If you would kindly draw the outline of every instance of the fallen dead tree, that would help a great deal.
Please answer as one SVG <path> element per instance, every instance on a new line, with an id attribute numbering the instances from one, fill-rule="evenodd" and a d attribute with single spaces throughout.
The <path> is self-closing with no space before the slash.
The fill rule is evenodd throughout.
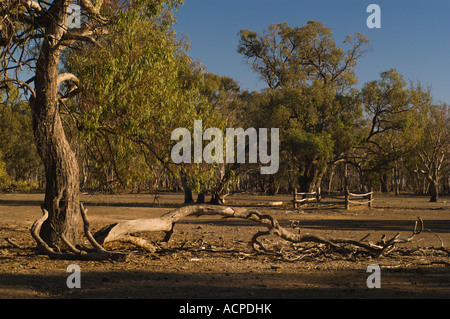
<path id="1" fill-rule="evenodd" d="M 256 222 L 268 228 L 268 234 L 273 234 L 278 236 L 285 240 L 292 242 L 300 242 L 300 236 L 280 226 L 277 220 L 270 215 L 262 214 L 258 211 L 241 208 L 235 208 L 212 205 L 194 205 L 182 207 L 165 214 L 159 218 L 140 219 L 112 224 L 97 232 L 94 236 L 97 241 L 102 244 L 115 241 L 128 242 L 138 245 L 154 253 L 156 248 L 142 239 L 131 235 L 132 233 L 147 232 L 154 232 L 161 231 L 167 233 L 163 241 L 169 241 L 174 228 L 175 223 L 189 216 L 216 215 L 220 215 L 226 218 L 236 218 L 245 219 Z"/>
<path id="2" fill-rule="evenodd" d="M 116 241 L 129 242 L 147 249 L 152 252 L 156 252 L 156 247 L 145 241 L 144 239 L 132 236 L 131 234 L 147 231 L 151 232 L 158 231 L 166 232 L 165 242 L 169 240 L 176 222 L 189 216 L 214 215 L 220 215 L 226 218 L 239 218 L 253 221 L 267 227 L 267 231 L 259 231 L 251 238 L 250 245 L 256 250 L 263 251 L 267 251 L 257 239 L 263 236 L 275 235 L 287 241 L 294 243 L 313 243 L 326 245 L 329 249 L 345 253 L 353 252 L 357 248 L 364 250 L 376 256 L 380 256 L 394 249 L 396 245 L 409 242 L 417 235 L 423 231 L 423 222 L 419 217 L 416 223 L 411 236 L 404 238 L 400 238 L 400 232 L 387 241 L 384 237 L 378 243 L 364 242 L 368 235 L 359 241 L 344 239 L 328 239 L 315 235 L 301 235 L 301 229 L 297 226 L 298 234 L 280 226 L 279 222 L 270 215 L 266 214 L 261 214 L 259 211 L 242 208 L 236 208 L 207 205 L 194 205 L 180 208 L 170 212 L 158 218 L 132 220 L 109 225 L 98 232 L 94 236 L 98 242 L 103 244 Z"/>
<path id="3" fill-rule="evenodd" d="M 39 236 L 40 227 L 47 217 L 46 211 L 43 209 L 44 215 L 34 223 L 31 232 L 33 237 L 44 252 L 53 258 L 64 259 L 99 260 L 111 259 L 118 260 L 124 260 L 126 255 L 122 253 L 110 252 L 103 247 L 104 244 L 115 242 L 127 242 L 143 248 L 152 253 L 156 253 L 159 247 L 144 239 L 133 235 L 144 232 L 165 232 L 164 242 L 168 242 L 174 230 L 175 223 L 189 216 L 218 215 L 228 218 L 238 218 L 255 222 L 267 228 L 267 231 L 259 231 L 250 239 L 250 244 L 257 253 L 271 253 L 282 255 L 282 252 L 275 252 L 265 247 L 259 239 L 264 236 L 273 235 L 283 240 L 294 244 L 311 243 L 318 249 L 335 252 L 348 256 L 362 253 L 376 257 L 387 254 L 395 250 L 398 245 L 410 242 L 424 230 L 423 219 L 418 218 L 413 229 L 412 233 L 409 237 L 401 238 L 399 233 L 387 240 L 384 236 L 376 243 L 366 241 L 369 235 L 360 240 L 338 239 L 328 239 L 314 235 L 302 235 L 298 221 L 294 229 L 290 230 L 281 226 L 277 220 L 270 215 L 260 213 L 259 211 L 242 208 L 236 208 L 211 205 L 195 205 L 182 207 L 169 212 L 157 218 L 139 219 L 111 224 L 103 228 L 92 236 L 87 218 L 87 211 L 81 204 L 81 209 L 84 225 L 84 231 L 88 240 L 94 248 L 91 252 L 76 248 L 64 238 L 62 238 L 69 248 L 67 252 L 60 252 L 48 246 Z M 441 250 L 449 254 L 441 240 Z"/>

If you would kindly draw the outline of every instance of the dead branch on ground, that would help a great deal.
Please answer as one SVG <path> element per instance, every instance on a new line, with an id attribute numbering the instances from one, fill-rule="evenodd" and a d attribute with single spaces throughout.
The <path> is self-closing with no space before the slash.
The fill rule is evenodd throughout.
<path id="1" fill-rule="evenodd" d="M 345 256 L 353 256 L 357 254 L 364 254 L 376 257 L 386 255 L 395 250 L 398 246 L 412 241 L 415 237 L 425 231 L 422 219 L 418 217 L 411 235 L 405 238 L 400 238 L 400 233 L 387 240 L 384 235 L 377 243 L 366 241 L 370 234 L 360 240 L 342 239 L 328 239 L 315 235 L 302 235 L 299 222 L 292 224 L 296 233 L 281 226 L 273 216 L 253 210 L 212 205 L 194 205 L 182 207 L 169 212 L 157 218 L 139 219 L 111 224 L 103 228 L 92 236 L 87 218 L 87 211 L 81 204 L 81 210 L 84 226 L 84 233 L 90 244 L 94 247 L 94 251 L 87 251 L 76 248 L 62 236 L 63 240 L 69 248 L 69 251 L 64 253 L 56 251 L 50 247 L 40 238 L 39 233 L 42 223 L 47 219 L 48 213 L 43 209 L 44 215 L 34 223 L 31 232 L 33 237 L 44 252 L 52 258 L 63 259 L 102 260 L 109 259 L 124 260 L 126 256 L 122 253 L 115 253 L 107 251 L 102 245 L 113 242 L 127 242 L 153 253 L 157 252 L 158 247 L 144 239 L 133 235 L 144 232 L 165 232 L 164 242 L 168 242 L 173 234 L 175 223 L 189 216 L 219 215 L 225 218 L 238 218 L 255 222 L 267 228 L 265 231 L 258 231 L 251 239 L 249 244 L 256 253 L 269 254 L 281 257 L 285 260 L 292 261 L 302 259 L 302 254 L 322 254 L 326 252 L 332 252 L 341 254 Z M 265 247 L 260 238 L 266 236 L 274 236 L 294 245 L 314 244 L 310 247 L 297 248 L 296 255 L 288 255 L 282 251 L 277 251 Z M 448 253 L 441 239 L 441 250 Z"/>
<path id="2" fill-rule="evenodd" d="M 294 244 L 305 243 L 311 243 L 316 245 L 316 249 L 320 245 L 325 249 L 347 255 L 359 252 L 363 252 L 371 255 L 377 257 L 388 254 L 396 249 L 398 245 L 410 242 L 423 231 L 423 222 L 421 218 L 417 220 L 411 235 L 405 238 L 400 238 L 400 233 L 387 240 L 384 237 L 376 243 L 364 242 L 369 235 L 366 236 L 359 241 L 346 239 L 328 239 L 315 235 L 301 235 L 301 230 L 298 223 L 295 224 L 298 234 L 280 226 L 279 222 L 270 215 L 261 213 L 255 210 L 248 210 L 244 208 L 236 208 L 208 205 L 193 205 L 180 208 L 165 214 L 158 218 L 142 219 L 127 221 L 109 225 L 97 232 L 94 236 L 98 242 L 103 244 L 116 241 L 124 241 L 133 242 L 128 239 L 133 238 L 134 243 L 147 249 L 152 252 L 156 252 L 157 247 L 140 238 L 139 241 L 130 234 L 141 232 L 152 232 L 159 231 L 166 232 L 166 236 L 163 241 L 168 241 L 173 231 L 175 223 L 180 220 L 189 216 L 214 215 L 220 215 L 226 218 L 237 218 L 244 219 L 256 222 L 266 227 L 267 231 L 259 231 L 250 239 L 250 245 L 256 252 L 272 254 L 282 256 L 283 252 L 276 252 L 265 247 L 259 239 L 264 236 L 274 235 L 286 241 Z"/>

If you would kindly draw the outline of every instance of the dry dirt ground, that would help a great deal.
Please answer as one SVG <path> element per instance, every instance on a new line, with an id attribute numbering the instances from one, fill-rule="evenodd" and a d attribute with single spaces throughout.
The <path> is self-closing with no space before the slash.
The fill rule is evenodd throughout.
<path id="1" fill-rule="evenodd" d="M 308 206 L 294 211 L 289 202 L 292 198 L 287 195 L 273 197 L 249 195 L 234 195 L 227 198 L 227 205 L 254 208 L 264 213 L 270 213 L 285 227 L 289 228 L 292 220 L 299 220 L 303 234 L 319 235 L 329 239 L 342 238 L 358 240 L 370 233 L 369 240 L 377 241 L 384 234 L 389 238 L 400 232 L 402 237 L 409 237 L 418 216 L 422 218 L 427 231 L 415 237 L 413 242 L 403 245 L 402 250 L 421 248 L 414 253 L 377 258 L 359 257 L 349 259 L 340 255 L 326 255 L 306 256 L 296 261 L 289 261 L 276 256 L 255 254 L 248 244 L 253 235 L 265 227 L 246 220 L 228 219 L 213 216 L 188 218 L 176 224 L 174 233 L 168 245 L 160 252 L 154 255 L 132 246 L 114 244 L 107 248 L 127 252 L 129 256 L 126 262 L 92 262 L 52 260 L 38 252 L 29 232 L 31 224 L 41 216 L 40 205 L 43 200 L 43 194 L 0 194 L 0 298 L 7 299 L 15 298 L 38 299 L 92 298 L 211 299 L 217 298 L 236 299 L 360 298 L 450 298 L 450 257 L 443 252 L 428 249 L 441 247 L 440 236 L 446 248 L 450 248 L 450 198 L 443 197 L 439 203 L 429 203 L 427 197 L 403 195 L 399 197 L 376 194 L 373 208 L 356 208 L 346 211 L 335 205 Z M 160 194 L 158 204 L 152 194 L 114 195 L 94 195 L 84 194 L 82 199 L 88 209 L 93 232 L 113 222 L 139 218 L 156 217 L 181 206 L 182 198 L 180 194 Z M 81 269 L 81 289 L 69 289 L 66 284 L 68 276 L 67 267 L 75 262 Z M 366 268 L 371 264 L 378 264 L 381 269 L 381 288 L 369 289 L 366 283 L 369 274 Z M 141 234 L 151 240 L 160 240 L 163 234 Z M 286 245 L 269 236 L 266 245 Z M 270 202 L 283 201 L 283 206 L 271 206 Z M 20 248 L 13 246 L 10 242 L 16 243 Z"/>

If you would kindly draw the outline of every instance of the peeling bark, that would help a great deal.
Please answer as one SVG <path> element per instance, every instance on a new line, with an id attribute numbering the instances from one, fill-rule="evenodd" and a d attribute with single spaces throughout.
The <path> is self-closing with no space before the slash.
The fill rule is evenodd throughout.
<path id="1" fill-rule="evenodd" d="M 66 29 L 62 26 L 67 25 L 68 14 L 64 5 L 54 7 L 52 14 L 54 21 L 48 24 L 45 30 L 45 36 L 36 65 L 35 84 L 36 96 L 31 101 L 34 134 L 38 152 L 44 164 L 46 177 L 46 184 L 44 206 L 48 213 L 48 217 L 42 226 L 40 237 L 48 244 L 52 246 L 60 246 L 64 244 L 61 240 L 61 234 L 73 243 L 77 244 L 80 221 L 79 202 L 79 171 L 76 158 L 66 138 L 59 110 L 58 91 L 58 85 L 64 78 L 60 76 L 58 81 L 58 71 L 60 59 L 61 48 L 58 44 Z"/>

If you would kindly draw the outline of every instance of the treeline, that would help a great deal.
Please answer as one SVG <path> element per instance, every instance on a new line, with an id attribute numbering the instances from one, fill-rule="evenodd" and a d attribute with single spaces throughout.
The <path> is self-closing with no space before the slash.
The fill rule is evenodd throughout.
<path id="1" fill-rule="evenodd" d="M 144 19 L 131 8 L 111 23 L 110 32 L 92 45 L 75 45 L 65 50 L 62 69 L 77 76 L 77 82 L 60 86 L 60 107 L 65 126 L 65 132 L 78 159 L 82 189 L 86 191 L 117 192 L 184 191 L 186 202 L 205 201 L 208 195 L 213 203 L 221 203 L 227 193 L 244 191 L 271 194 L 289 192 L 295 187 L 304 192 L 330 192 L 342 190 L 346 179 L 352 189 L 364 190 L 370 187 L 383 192 L 430 194 L 432 201 L 437 201 L 439 193 L 449 193 L 449 105 L 433 103 L 430 92 L 417 83 L 409 83 L 394 68 L 381 72 L 378 79 L 364 84 L 358 90 L 355 69 L 358 60 L 368 52 L 369 42 L 362 34 L 349 35 L 341 46 L 335 43 L 331 30 L 322 23 L 311 21 L 302 26 L 292 27 L 285 24 L 271 25 L 261 34 L 248 30 L 241 30 L 237 49 L 253 71 L 259 74 L 268 87 L 258 92 L 243 91 L 234 79 L 209 73 L 203 66 L 189 57 L 189 46 L 187 40 L 176 38 L 171 9 L 164 10 L 153 20 Z M 261 175 L 257 164 L 174 164 L 171 159 L 172 142 L 171 134 L 174 129 L 184 127 L 192 131 L 195 119 L 202 119 L 203 127 L 230 128 L 280 128 L 280 167 L 275 175 Z M 12 84 L 2 88 L 0 99 L 0 186 L 4 191 L 37 189 L 45 186 L 44 170 L 35 147 L 30 109 Z"/>

